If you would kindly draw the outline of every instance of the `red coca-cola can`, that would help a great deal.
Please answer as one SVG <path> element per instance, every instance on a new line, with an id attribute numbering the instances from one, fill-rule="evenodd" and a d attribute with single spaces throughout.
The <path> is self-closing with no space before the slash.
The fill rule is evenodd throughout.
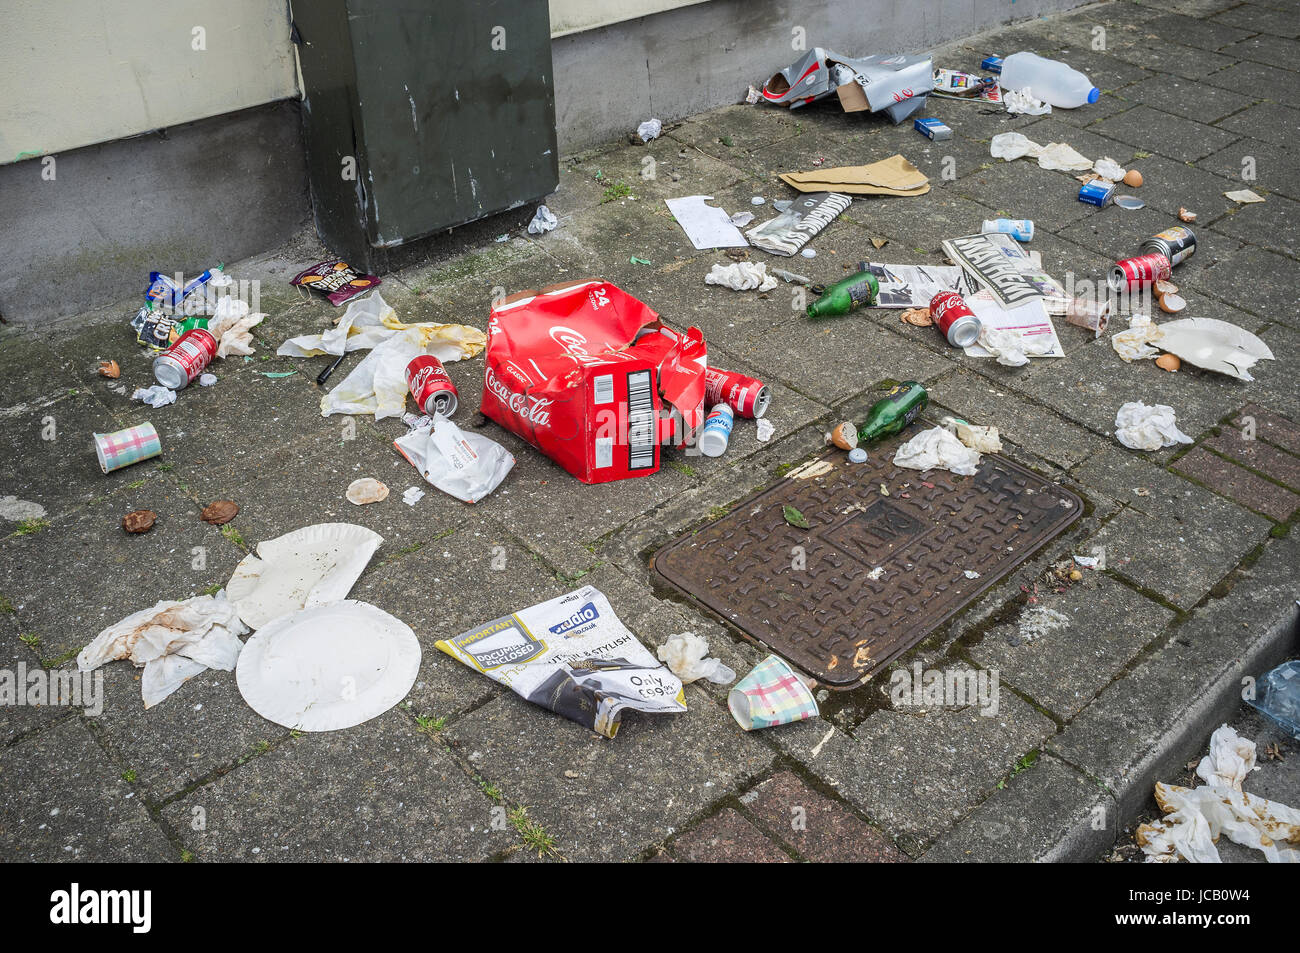
<path id="1" fill-rule="evenodd" d="M 946 291 L 935 295 L 930 302 L 930 314 L 938 330 L 953 347 L 965 347 L 973 344 L 978 340 L 982 326 L 978 318 L 965 302 L 961 294 L 953 291 Z"/>
<path id="2" fill-rule="evenodd" d="M 720 403 L 728 405 L 737 415 L 748 418 L 761 418 L 769 407 L 771 399 L 770 387 L 759 380 L 739 373 L 715 368 L 707 368 L 705 374 L 705 406 L 710 407 Z"/>
<path id="3" fill-rule="evenodd" d="M 458 394 L 441 361 L 432 355 L 421 355 L 412 360 L 407 366 L 405 374 L 409 390 L 416 403 L 426 415 L 432 416 L 435 412 L 447 417 L 453 416 L 458 404 Z"/>
<path id="4" fill-rule="evenodd" d="M 1119 260 L 1111 271 L 1108 282 L 1112 290 L 1119 292 L 1150 286 L 1157 280 L 1169 280 L 1172 273 L 1172 265 L 1169 258 L 1159 252 L 1154 252 L 1136 257 Z"/>
<path id="5" fill-rule="evenodd" d="M 182 336 L 153 361 L 153 372 L 158 383 L 172 390 L 181 390 L 201 374 L 217 353 L 217 340 L 208 330 L 200 328 L 193 328 Z"/>

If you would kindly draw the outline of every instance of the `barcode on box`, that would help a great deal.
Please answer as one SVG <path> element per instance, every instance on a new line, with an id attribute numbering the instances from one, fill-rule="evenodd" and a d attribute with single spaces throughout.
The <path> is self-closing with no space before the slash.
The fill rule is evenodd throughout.
<path id="1" fill-rule="evenodd" d="M 614 392 L 613 375 L 598 376 L 594 380 L 594 403 L 598 405 L 610 403 L 614 402 Z"/>
<path id="2" fill-rule="evenodd" d="M 628 401 L 628 420 L 629 470 L 647 469 L 655 467 L 655 423 L 653 401 L 653 380 L 651 370 L 632 372 L 627 376 Z"/>

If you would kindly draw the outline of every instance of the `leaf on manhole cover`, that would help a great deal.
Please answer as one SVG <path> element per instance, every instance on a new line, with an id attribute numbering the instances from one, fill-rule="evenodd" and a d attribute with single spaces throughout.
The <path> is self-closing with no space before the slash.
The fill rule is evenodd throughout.
<path id="1" fill-rule="evenodd" d="M 210 524 L 219 526 L 228 523 L 236 516 L 239 511 L 238 505 L 232 501 L 224 500 L 211 503 L 201 511 L 201 519 Z"/>
<path id="2" fill-rule="evenodd" d="M 783 517 L 788 524 L 795 527 L 803 529 L 811 529 L 810 524 L 803 514 L 796 508 L 790 505 L 783 505 Z"/>

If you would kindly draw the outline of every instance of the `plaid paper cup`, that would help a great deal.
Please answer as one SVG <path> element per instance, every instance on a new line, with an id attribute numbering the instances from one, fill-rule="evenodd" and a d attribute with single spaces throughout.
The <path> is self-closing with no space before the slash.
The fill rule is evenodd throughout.
<path id="1" fill-rule="evenodd" d="M 728 705 L 733 716 L 742 729 L 749 731 L 817 717 L 819 713 L 815 699 L 806 685 L 784 660 L 774 655 L 769 655 L 743 678 L 729 694 Z"/>
<path id="2" fill-rule="evenodd" d="M 102 471 L 106 474 L 161 454 L 161 444 L 157 433 L 152 423 L 146 423 L 109 434 L 93 434 L 95 448 Z"/>

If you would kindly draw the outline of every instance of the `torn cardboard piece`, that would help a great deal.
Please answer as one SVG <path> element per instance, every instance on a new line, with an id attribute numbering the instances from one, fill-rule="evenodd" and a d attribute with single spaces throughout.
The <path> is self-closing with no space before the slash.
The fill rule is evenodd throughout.
<path id="1" fill-rule="evenodd" d="M 900 154 L 866 165 L 827 168 L 779 174 L 781 180 L 801 192 L 831 192 L 854 195 L 917 196 L 926 194 L 930 189 L 927 176 Z"/>

